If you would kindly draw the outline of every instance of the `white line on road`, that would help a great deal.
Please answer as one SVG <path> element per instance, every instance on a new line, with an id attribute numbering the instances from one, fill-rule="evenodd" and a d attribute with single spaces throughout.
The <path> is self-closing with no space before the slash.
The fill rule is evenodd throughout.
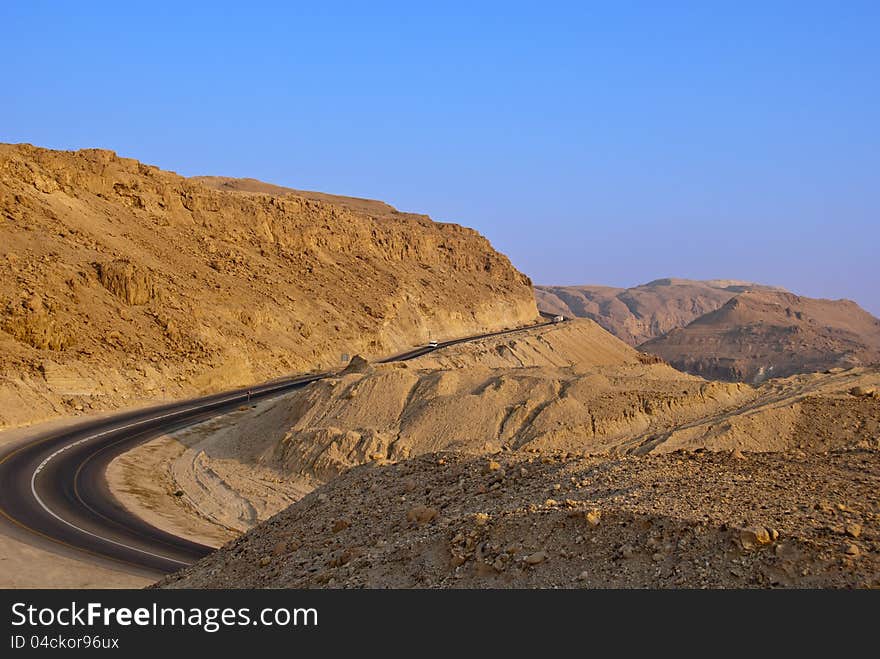
<path id="1" fill-rule="evenodd" d="M 55 519 L 80 532 L 114 545 L 138 552 L 142 554 L 176 563 L 185 566 L 189 563 L 151 552 L 104 537 L 81 527 L 63 518 L 45 504 L 39 495 L 36 488 L 36 480 L 37 476 L 51 460 L 68 449 L 92 440 L 114 433 L 151 422 L 198 410 L 210 406 L 231 402 L 247 396 L 247 394 L 237 394 L 232 397 L 177 411 L 144 419 L 97 433 L 68 444 L 55 451 L 43 460 L 33 473 L 31 479 L 31 492 L 38 504 Z M 260 390 L 262 394 L 280 388 L 290 383 L 269 389 Z"/>

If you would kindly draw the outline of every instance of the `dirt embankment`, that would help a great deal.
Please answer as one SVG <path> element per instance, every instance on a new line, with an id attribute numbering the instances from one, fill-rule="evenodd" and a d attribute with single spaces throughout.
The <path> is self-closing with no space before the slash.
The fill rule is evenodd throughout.
<path id="1" fill-rule="evenodd" d="M 0 429 L 57 416 L 189 395 L 265 379 L 285 373 L 339 365 L 342 354 L 387 355 L 434 338 L 455 337 L 532 322 L 537 316 L 530 282 L 473 230 L 396 210 L 380 202 L 292 191 L 263 184 L 264 188 L 188 179 L 102 150 L 59 152 L 22 145 L 0 146 Z"/>

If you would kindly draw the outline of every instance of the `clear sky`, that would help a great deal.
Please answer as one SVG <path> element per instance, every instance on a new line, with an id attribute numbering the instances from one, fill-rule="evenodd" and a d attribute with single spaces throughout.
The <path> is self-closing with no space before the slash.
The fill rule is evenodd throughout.
<path id="1" fill-rule="evenodd" d="M 777 2 L 378 2 L 64 2 L 4 0 L 0 4 L 2 83 L 0 87 L 0 140 L 58 148 L 103 147 L 184 174 L 249 176 L 289 186 L 382 199 L 399 207 L 477 228 L 538 283 L 632 285 L 660 277 L 739 278 L 780 285 L 805 295 L 853 299 L 880 315 L 880 2 Z"/>

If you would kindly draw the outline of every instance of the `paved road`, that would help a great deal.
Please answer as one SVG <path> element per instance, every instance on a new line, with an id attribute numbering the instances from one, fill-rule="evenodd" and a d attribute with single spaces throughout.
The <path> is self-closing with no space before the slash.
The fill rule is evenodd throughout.
<path id="1" fill-rule="evenodd" d="M 155 437 L 236 409 L 242 405 L 286 393 L 328 376 L 324 373 L 276 380 L 252 387 L 125 413 L 83 423 L 39 436 L 7 453 L 0 461 L 0 520 L 20 539 L 65 553 L 86 554 L 101 563 L 111 562 L 141 574 L 160 575 L 175 571 L 198 560 L 214 549 L 154 527 L 126 510 L 111 494 L 105 476 L 106 467 L 116 456 Z M 442 342 L 436 347 L 424 346 L 381 361 L 409 360 L 440 348 L 488 337 L 518 332 L 548 324 L 544 324 Z"/>

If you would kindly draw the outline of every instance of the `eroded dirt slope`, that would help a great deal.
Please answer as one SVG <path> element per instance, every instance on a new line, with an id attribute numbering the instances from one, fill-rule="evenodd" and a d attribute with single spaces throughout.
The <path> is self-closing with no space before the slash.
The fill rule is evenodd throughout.
<path id="1" fill-rule="evenodd" d="M 473 230 L 398 211 L 380 202 L 287 191 L 272 186 L 254 191 L 188 179 L 104 150 L 52 151 L 25 145 L 0 145 L 0 428 L 59 415 L 132 404 L 142 400 L 184 396 L 265 379 L 284 373 L 339 365 L 341 354 L 386 355 L 433 338 L 452 337 L 531 322 L 537 316 L 530 282 Z"/>

